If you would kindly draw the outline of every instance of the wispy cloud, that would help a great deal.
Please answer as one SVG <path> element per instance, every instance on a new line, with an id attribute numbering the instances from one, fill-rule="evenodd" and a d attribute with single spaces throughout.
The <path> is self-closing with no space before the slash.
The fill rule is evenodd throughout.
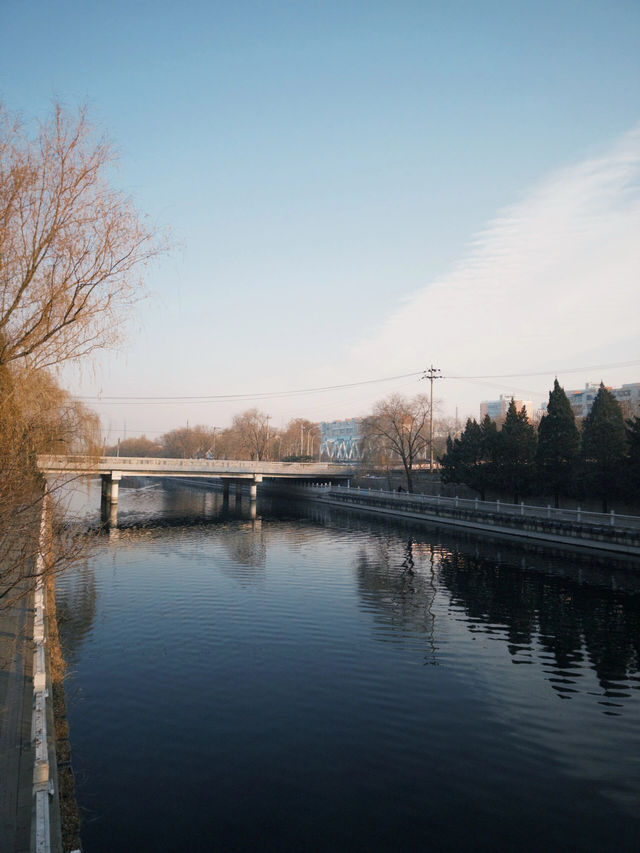
<path id="1" fill-rule="evenodd" d="M 432 282 L 406 300 L 375 333 L 360 340 L 349 353 L 347 375 L 385 375 L 432 362 L 451 373 L 486 374 L 526 372 L 545 366 L 567 367 L 583 365 L 591 353 L 616 355 L 609 360 L 640 358 L 640 124 L 601 154 L 556 172 L 530 190 L 522 200 L 502 210 L 472 242 L 466 257 L 447 275 Z"/>

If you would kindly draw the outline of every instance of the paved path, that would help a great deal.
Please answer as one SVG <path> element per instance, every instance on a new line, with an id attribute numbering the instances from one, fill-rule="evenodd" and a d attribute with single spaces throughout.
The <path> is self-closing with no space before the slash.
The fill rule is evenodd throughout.
<path id="1" fill-rule="evenodd" d="M 33 694 L 32 668 L 33 664 L 33 618 L 32 595 L 21 600 L 6 612 L 0 612 L 0 850 L 15 853 L 29 853 L 31 842 L 31 824 L 32 820 L 34 751 L 31 736 L 31 725 Z"/>

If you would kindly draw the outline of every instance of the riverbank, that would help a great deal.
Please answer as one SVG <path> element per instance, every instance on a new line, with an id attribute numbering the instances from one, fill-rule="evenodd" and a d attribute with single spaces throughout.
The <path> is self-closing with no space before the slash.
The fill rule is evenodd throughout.
<path id="1" fill-rule="evenodd" d="M 557 547 L 597 552 L 640 559 L 640 517 L 616 516 L 613 512 L 606 515 L 595 513 L 520 505 L 464 499 L 357 488 L 301 486 L 284 490 L 270 483 L 267 488 L 270 493 L 316 501 L 346 509 L 350 508 L 381 516 L 410 519 L 430 524 L 448 526 L 497 537 L 535 541 Z"/>
<path id="2" fill-rule="evenodd" d="M 61 647 L 58 628 L 58 617 L 55 599 L 55 582 L 53 577 L 49 577 L 46 584 L 46 607 L 48 619 L 49 674 L 52 691 L 51 700 L 53 719 L 53 735 L 58 785 L 58 802 L 62 851 L 75 851 L 81 849 L 80 832 L 80 818 L 75 796 L 75 782 L 71 761 L 64 683 L 67 669 Z"/>

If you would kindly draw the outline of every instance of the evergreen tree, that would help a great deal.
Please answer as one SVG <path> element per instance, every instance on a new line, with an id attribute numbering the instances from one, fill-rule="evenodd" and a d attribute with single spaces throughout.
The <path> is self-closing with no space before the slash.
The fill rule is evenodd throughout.
<path id="1" fill-rule="evenodd" d="M 640 498 L 640 417 L 636 416 L 626 421 L 626 429 L 628 444 L 628 456 L 627 477 L 626 482 L 629 499 L 633 502 L 637 502 Z"/>
<path id="2" fill-rule="evenodd" d="M 485 500 L 485 490 L 488 488 L 500 488 L 499 474 L 497 462 L 499 451 L 500 434 L 496 422 L 486 414 L 480 425 L 482 435 L 481 440 L 483 465 L 481 473 L 482 482 L 481 489 L 482 500 Z"/>
<path id="3" fill-rule="evenodd" d="M 503 427 L 499 434 L 497 462 L 501 486 L 513 494 L 514 503 L 518 503 L 521 495 L 527 493 L 531 488 L 533 480 L 537 438 L 535 429 L 528 419 L 525 406 L 519 413 L 516 409 L 515 402 L 511 399 Z"/>
<path id="4" fill-rule="evenodd" d="M 610 391 L 601 384 L 592 407 L 584 422 L 582 436 L 582 455 L 586 468 L 586 480 L 589 490 L 602 500 L 602 512 L 607 512 L 609 498 L 618 492 L 626 451 L 627 439 L 622 411 L 618 402 Z"/>
<path id="5" fill-rule="evenodd" d="M 443 482 L 464 484 L 479 492 L 484 501 L 486 488 L 491 485 L 495 476 L 494 471 L 497 429 L 495 422 L 486 416 L 482 424 L 478 424 L 475 419 L 468 419 L 464 430 L 459 438 L 452 440 L 450 436 L 447 440 L 447 451 L 441 461 Z"/>
<path id="6" fill-rule="evenodd" d="M 543 493 L 553 494 L 556 508 L 559 506 L 559 496 L 568 494 L 573 478 L 580 451 L 580 441 L 574 413 L 564 390 L 555 378 L 553 390 L 549 394 L 547 413 L 541 420 L 538 430 L 537 465 L 539 478 Z"/>

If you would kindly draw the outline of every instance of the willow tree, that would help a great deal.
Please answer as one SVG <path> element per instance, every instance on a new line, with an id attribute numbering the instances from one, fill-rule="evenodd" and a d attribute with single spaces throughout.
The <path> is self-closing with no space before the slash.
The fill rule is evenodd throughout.
<path id="1" fill-rule="evenodd" d="M 115 157 L 110 143 L 96 134 L 83 108 L 75 116 L 56 104 L 52 116 L 34 130 L 0 106 L 0 365 L 21 359 L 32 367 L 50 366 L 78 358 L 115 341 L 124 312 L 139 293 L 139 268 L 157 253 L 161 245 L 146 226 L 129 200 L 109 184 L 108 174 Z"/>
<path id="2" fill-rule="evenodd" d="M 0 559 L 12 578 L 30 576 L 33 554 L 31 530 L 44 489 L 35 464 L 35 454 L 47 450 L 74 450 L 78 434 L 90 424 L 94 433 L 97 421 L 62 392 L 45 369 L 82 358 L 117 341 L 123 318 L 140 293 L 140 268 L 164 247 L 138 214 L 130 201 L 108 181 L 115 157 L 112 146 L 91 126 L 84 108 L 72 113 L 55 104 L 49 118 L 41 123 L 26 123 L 0 105 Z M 7 590 L 8 576 L 0 576 L 0 597 Z"/>
<path id="3" fill-rule="evenodd" d="M 37 573 L 42 570 L 37 557 L 46 556 L 46 567 L 50 572 L 62 568 L 81 553 L 83 545 L 80 536 L 66 529 L 56 505 L 52 501 L 48 527 L 51 540 L 56 544 L 43 556 L 40 552 L 41 508 L 45 482 L 36 465 L 36 454 L 61 452 L 96 453 L 99 443 L 99 421 L 97 416 L 59 387 L 53 376 L 43 370 L 34 371 L 16 368 L 10 371 L 7 365 L 0 367 L 0 392 L 5 402 L 0 411 L 0 610 L 30 590 Z"/>

